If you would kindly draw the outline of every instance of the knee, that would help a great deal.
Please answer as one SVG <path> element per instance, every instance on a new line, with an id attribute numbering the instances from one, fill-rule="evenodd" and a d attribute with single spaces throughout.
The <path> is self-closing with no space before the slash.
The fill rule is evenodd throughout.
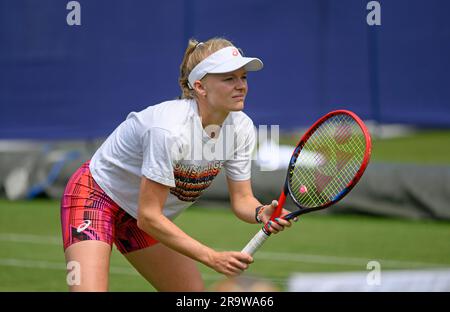
<path id="1" fill-rule="evenodd" d="M 188 291 L 195 292 L 201 292 L 205 291 L 205 287 L 204 283 L 202 279 L 197 279 L 199 280 L 194 281 L 189 287 Z"/>
<path id="2" fill-rule="evenodd" d="M 172 291 L 179 292 L 177 291 L 186 292 L 204 292 L 205 288 L 203 280 L 200 278 L 190 278 L 190 279 L 182 281 L 178 280 L 175 284 L 173 282 L 169 285 L 165 285 L 165 287 L 162 287 L 157 290 L 161 291 L 169 291 L 174 292 Z"/>

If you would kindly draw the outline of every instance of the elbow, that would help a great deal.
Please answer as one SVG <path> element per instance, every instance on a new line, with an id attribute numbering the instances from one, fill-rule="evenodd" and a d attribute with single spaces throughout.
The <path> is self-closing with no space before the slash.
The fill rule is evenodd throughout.
<path id="1" fill-rule="evenodd" d="M 144 230 L 146 222 L 147 221 L 145 221 L 143 216 L 138 216 L 137 221 L 137 225 L 140 230 Z"/>
<path id="2" fill-rule="evenodd" d="M 138 214 L 137 220 L 137 224 L 138 228 L 146 232 L 148 232 L 149 228 L 151 228 L 153 223 L 155 223 L 155 217 L 151 215 L 147 214 Z"/>

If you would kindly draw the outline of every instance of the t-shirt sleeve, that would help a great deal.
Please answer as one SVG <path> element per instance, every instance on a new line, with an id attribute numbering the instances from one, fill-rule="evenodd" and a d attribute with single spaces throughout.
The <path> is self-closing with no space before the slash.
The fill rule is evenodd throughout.
<path id="1" fill-rule="evenodd" d="M 142 137 L 143 155 L 143 161 L 141 170 L 141 174 L 151 180 L 171 187 L 175 187 L 175 182 L 173 170 L 173 164 L 176 155 L 174 153 L 179 149 L 176 141 L 169 131 L 159 128 L 151 128 L 146 131 Z"/>
<path id="2" fill-rule="evenodd" d="M 252 122 L 248 119 L 236 134 L 236 149 L 234 155 L 229 159 L 224 162 L 224 167 L 227 177 L 231 179 L 236 181 L 240 181 L 249 180 L 251 177 L 251 162 L 256 143 L 256 135 L 254 127 Z"/>

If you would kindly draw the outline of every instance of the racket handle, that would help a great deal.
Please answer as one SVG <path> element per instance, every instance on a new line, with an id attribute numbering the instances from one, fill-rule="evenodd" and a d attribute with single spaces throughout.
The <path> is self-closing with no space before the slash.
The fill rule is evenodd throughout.
<path id="1" fill-rule="evenodd" d="M 246 253 L 252 256 L 263 244 L 267 239 L 269 235 L 265 233 L 263 229 L 261 229 L 251 240 L 244 248 L 241 252 Z"/>

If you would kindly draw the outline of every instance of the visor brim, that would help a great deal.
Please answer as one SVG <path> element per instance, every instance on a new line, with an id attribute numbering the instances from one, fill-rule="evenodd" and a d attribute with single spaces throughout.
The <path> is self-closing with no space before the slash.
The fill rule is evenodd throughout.
<path id="1" fill-rule="evenodd" d="M 232 72 L 241 68 L 243 68 L 247 71 L 258 71 L 262 69 L 263 68 L 263 64 L 261 60 L 257 58 L 254 58 L 242 57 L 240 58 L 235 58 L 231 60 L 230 61 L 220 65 L 213 69 L 208 72 L 211 73 L 217 73 L 215 74 Z"/>

